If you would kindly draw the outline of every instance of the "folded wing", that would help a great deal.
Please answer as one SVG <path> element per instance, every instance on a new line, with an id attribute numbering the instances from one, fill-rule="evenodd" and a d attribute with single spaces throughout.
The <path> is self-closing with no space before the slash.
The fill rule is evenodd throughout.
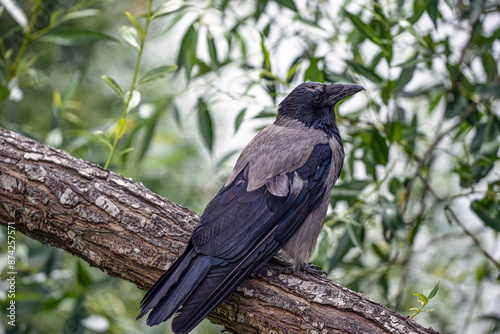
<path id="1" fill-rule="evenodd" d="M 309 157 L 302 166 L 267 179 L 265 184 L 254 190 L 249 190 L 249 175 L 252 174 L 247 165 L 223 187 L 206 208 L 184 254 L 179 259 L 148 292 L 141 303 L 142 309 L 140 317 L 152 309 L 147 322 L 149 326 L 164 321 L 180 308 L 171 325 L 175 333 L 185 333 L 193 328 L 228 296 L 246 277 L 259 268 L 273 256 L 300 227 L 310 213 L 324 201 L 326 188 L 325 181 L 330 170 L 332 154 L 329 144 L 319 144 L 314 146 Z"/>

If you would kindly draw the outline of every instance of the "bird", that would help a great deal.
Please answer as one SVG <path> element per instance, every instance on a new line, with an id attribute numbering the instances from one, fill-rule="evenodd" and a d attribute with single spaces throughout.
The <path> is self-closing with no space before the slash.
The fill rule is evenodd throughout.
<path id="1" fill-rule="evenodd" d="M 363 90 L 362 86 L 353 84 L 306 82 L 297 86 L 279 105 L 276 121 L 258 133 L 242 151 L 230 176 L 216 195 L 207 205 L 183 253 L 146 293 L 140 304 L 141 309 L 138 320 L 150 311 L 146 323 L 150 326 L 157 325 L 173 316 L 172 331 L 177 334 L 188 333 L 231 294 L 245 278 L 260 268 L 282 249 L 291 262 L 293 271 L 307 269 L 306 262 L 312 253 L 326 217 L 332 189 L 340 175 L 344 158 L 344 149 L 336 122 L 335 104 Z"/>

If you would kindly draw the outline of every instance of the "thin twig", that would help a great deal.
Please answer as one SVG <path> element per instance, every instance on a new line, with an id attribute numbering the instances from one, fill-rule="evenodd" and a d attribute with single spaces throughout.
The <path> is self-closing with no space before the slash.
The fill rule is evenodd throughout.
<path id="1" fill-rule="evenodd" d="M 462 229 L 465 234 L 469 236 L 480 249 L 487 258 L 499 269 L 500 269 L 500 262 L 499 262 L 491 255 L 486 251 L 482 245 L 480 240 L 474 234 L 470 232 L 451 209 L 448 205 L 445 209 L 445 212 L 449 214 L 460 228 Z"/>
<path id="2" fill-rule="evenodd" d="M 406 190 L 406 199 L 403 205 L 401 212 L 403 214 L 405 213 L 409 199 L 410 194 L 412 190 L 416 179 L 419 174 L 423 168 L 427 160 L 434 151 L 436 147 L 444 137 L 452 132 L 456 128 L 460 125 L 462 121 L 468 117 L 477 110 L 476 105 L 474 104 L 469 106 L 467 110 L 461 114 L 459 120 L 454 124 L 448 128 L 437 135 L 433 142 L 422 156 L 420 160 L 412 177 L 411 177 Z"/>

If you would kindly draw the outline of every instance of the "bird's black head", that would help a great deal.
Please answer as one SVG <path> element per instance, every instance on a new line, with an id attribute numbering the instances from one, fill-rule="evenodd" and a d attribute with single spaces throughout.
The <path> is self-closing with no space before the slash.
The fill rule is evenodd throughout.
<path id="1" fill-rule="evenodd" d="M 358 85 L 350 84 L 334 84 L 328 85 L 316 82 L 307 82 L 301 84 L 294 89 L 280 104 L 278 112 L 278 123 L 285 118 L 289 118 L 296 119 L 302 122 L 307 126 L 323 130 L 330 136 L 338 132 L 336 125 L 336 119 L 334 109 L 335 105 L 340 101 L 364 89 L 364 88 Z"/>

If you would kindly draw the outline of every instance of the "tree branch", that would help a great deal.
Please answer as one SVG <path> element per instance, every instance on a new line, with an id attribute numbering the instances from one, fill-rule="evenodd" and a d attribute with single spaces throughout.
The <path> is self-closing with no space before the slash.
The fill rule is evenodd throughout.
<path id="1" fill-rule="evenodd" d="M 4 225 L 14 220 L 16 229 L 40 242 L 62 248 L 109 274 L 129 281 L 141 288 L 148 288 L 177 257 L 182 251 L 198 220 L 196 214 L 149 191 L 141 184 L 59 151 L 12 132 L 0 129 L 0 223 Z M 267 264 L 259 272 L 245 280 L 237 290 L 208 317 L 211 321 L 225 326 L 228 330 L 241 333 L 437 333 L 358 293 L 349 290 L 333 282 L 328 278 L 299 273 L 292 275 L 281 274 L 279 266 Z"/>

